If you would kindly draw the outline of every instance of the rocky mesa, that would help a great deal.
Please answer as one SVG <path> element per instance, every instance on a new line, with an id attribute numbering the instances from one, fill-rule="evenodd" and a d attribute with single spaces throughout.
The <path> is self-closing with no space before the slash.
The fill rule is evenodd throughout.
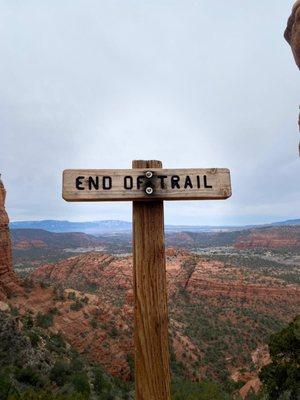
<path id="1" fill-rule="evenodd" d="M 18 294 L 22 293 L 22 289 L 19 281 L 13 270 L 12 251 L 12 247 L 8 224 L 9 224 L 9 219 L 5 208 L 6 192 L 0 175 L 0 300 L 12 295 Z"/>

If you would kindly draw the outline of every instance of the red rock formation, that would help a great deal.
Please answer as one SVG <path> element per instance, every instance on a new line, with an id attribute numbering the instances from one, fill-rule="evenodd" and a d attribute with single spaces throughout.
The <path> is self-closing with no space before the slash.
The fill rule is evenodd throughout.
<path id="1" fill-rule="evenodd" d="M 300 232 L 299 227 L 295 226 L 296 227 L 276 228 L 270 229 L 262 231 L 263 230 L 252 230 L 248 236 L 242 236 L 238 237 L 235 243 L 234 248 L 241 250 L 255 248 L 262 248 L 272 250 L 279 249 L 296 248 L 300 248 Z"/>
<path id="2" fill-rule="evenodd" d="M 254 378 L 246 383 L 240 390 L 239 393 L 241 397 L 243 400 L 247 398 L 250 394 L 258 394 L 262 385 L 261 380 L 260 382 L 259 378 Z"/>
<path id="3" fill-rule="evenodd" d="M 290 45 L 292 49 L 292 50 L 296 63 L 300 70 L 300 0 L 297 0 L 292 10 L 292 13 L 288 21 L 287 27 L 284 34 L 285 38 Z M 298 122 L 299 130 L 300 132 L 300 113 L 299 115 Z M 300 143 L 299 145 L 299 156 L 300 154 Z"/>
<path id="4" fill-rule="evenodd" d="M 133 315 L 127 312 L 127 307 L 121 308 L 113 304 L 113 299 L 78 291 L 71 289 L 67 289 L 58 295 L 54 293 L 52 289 L 34 285 L 30 292 L 29 296 L 18 296 L 10 300 L 9 303 L 18 309 L 21 315 L 25 313 L 29 309 L 35 315 L 39 312 L 46 314 L 51 310 L 55 309 L 60 310 L 54 316 L 53 324 L 50 329 L 54 333 L 62 332 L 68 342 L 80 353 L 86 355 L 89 359 L 102 364 L 106 371 L 125 380 L 130 379 L 130 369 L 127 360 L 127 356 L 133 352 L 132 328 L 131 330 Z M 71 308 L 75 304 L 80 304 L 79 307 Z"/>
<path id="5" fill-rule="evenodd" d="M 14 294 L 20 293 L 22 291 L 17 278 L 13 271 L 12 254 L 12 247 L 8 225 L 9 221 L 7 213 L 5 207 L 6 191 L 0 177 L 0 299 L 3 299 Z"/>
<path id="6" fill-rule="evenodd" d="M 16 249 L 22 250 L 34 248 L 42 248 L 46 247 L 46 244 L 41 240 L 33 240 L 29 241 L 23 240 L 24 241 L 20 241 L 13 247 Z"/>
<path id="7" fill-rule="evenodd" d="M 290 45 L 292 49 L 295 60 L 300 70 L 300 0 L 297 0 L 293 8 L 292 13 L 288 21 L 287 27 L 284 34 L 285 38 Z"/>
<path id="8" fill-rule="evenodd" d="M 253 299 L 266 298 L 278 299 L 287 297 L 296 304 L 300 299 L 299 287 L 290 284 L 288 288 L 271 281 L 263 284 L 255 277 L 254 281 L 244 281 L 243 272 L 237 268 L 227 270 L 223 263 L 219 261 L 200 259 L 196 256 L 184 251 L 168 248 L 166 252 L 168 286 L 170 295 L 181 289 L 185 289 L 189 293 L 197 297 L 202 296 L 215 298 L 221 295 L 237 299 L 243 298 L 249 300 Z M 62 287 L 84 291 L 89 288 L 101 288 L 102 295 L 107 298 L 122 292 L 132 301 L 132 256 L 126 256 L 118 258 L 107 254 L 99 253 L 89 253 L 69 258 L 54 264 L 47 264 L 34 271 L 31 276 L 36 281 L 53 284 L 59 283 Z"/>
<path id="9" fill-rule="evenodd" d="M 246 380 L 240 375 L 236 381 L 242 381 L 246 382 L 244 386 L 243 385 L 239 391 L 239 394 L 243 400 L 249 398 L 247 397 L 253 393 L 257 395 L 263 385 L 257 375 L 257 372 L 252 372 L 251 376 Z M 268 365 L 271 361 L 268 346 L 264 345 L 259 347 L 252 352 L 251 356 L 253 364 L 254 364 L 259 372 L 263 366 Z M 245 378 L 245 373 L 244 376 Z"/>
<path id="10" fill-rule="evenodd" d="M 56 264 L 47 264 L 37 269 L 33 275 L 35 280 L 42 280 L 49 283 L 59 282 L 65 288 L 72 288 L 85 291 L 87 288 L 98 287 L 102 287 L 104 291 L 115 288 L 124 289 L 128 290 L 131 286 L 132 274 L 132 258 L 127 257 L 119 259 L 104 253 L 94 253 L 92 252 L 62 260 Z"/>

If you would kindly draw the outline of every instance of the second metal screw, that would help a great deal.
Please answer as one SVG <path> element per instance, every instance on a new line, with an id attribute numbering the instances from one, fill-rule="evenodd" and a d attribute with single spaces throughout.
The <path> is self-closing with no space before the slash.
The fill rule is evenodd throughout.
<path id="1" fill-rule="evenodd" d="M 147 171 L 145 174 L 145 176 L 149 179 L 153 177 L 153 172 L 151 171 Z"/>

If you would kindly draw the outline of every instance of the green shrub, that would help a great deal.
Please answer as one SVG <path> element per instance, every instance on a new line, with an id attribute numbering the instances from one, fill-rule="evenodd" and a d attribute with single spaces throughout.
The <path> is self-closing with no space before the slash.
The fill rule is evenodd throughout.
<path id="1" fill-rule="evenodd" d="M 88 379 L 86 374 L 82 372 L 76 372 L 72 377 L 72 383 L 76 392 L 80 393 L 85 396 L 88 397 L 90 393 L 90 387 Z"/>
<path id="2" fill-rule="evenodd" d="M 11 381 L 9 374 L 3 371 L 1 371 L 0 374 L 0 400 L 6 400 L 10 392 L 12 384 Z"/>
<path id="3" fill-rule="evenodd" d="M 41 338 L 40 337 L 35 331 L 30 331 L 28 334 L 28 336 L 30 340 L 31 344 L 33 347 L 37 347 L 38 343 L 39 343 Z"/>
<path id="4" fill-rule="evenodd" d="M 51 351 L 55 351 L 56 353 L 60 354 L 64 353 L 66 348 L 66 344 L 61 333 L 56 333 L 58 334 L 53 334 L 48 338 L 47 343 L 47 349 Z"/>
<path id="5" fill-rule="evenodd" d="M 48 313 L 49 313 L 53 315 L 59 315 L 60 313 L 57 307 L 53 307 L 49 309 Z"/>
<path id="6" fill-rule="evenodd" d="M 76 300 L 76 293 L 75 292 L 71 292 L 67 294 L 69 295 L 66 297 L 70 300 Z"/>
<path id="7" fill-rule="evenodd" d="M 15 373 L 15 376 L 18 381 L 22 383 L 37 387 L 39 385 L 41 381 L 39 374 L 32 368 L 29 367 L 27 368 L 18 369 Z"/>
<path id="8" fill-rule="evenodd" d="M 172 400 L 226 400 L 230 398 L 224 393 L 222 389 L 216 382 L 208 381 L 199 382 L 183 381 L 178 381 L 173 384 L 173 395 Z"/>
<path id="9" fill-rule="evenodd" d="M 65 394 L 55 394 L 51 391 L 41 390 L 34 390 L 30 389 L 22 393 L 18 393 L 10 395 L 7 399 L 6 397 L 5 400 L 86 400 L 86 398 L 79 393 L 75 393 L 67 395 Z"/>
<path id="10" fill-rule="evenodd" d="M 70 364 L 69 364 L 64 361 L 57 361 L 50 372 L 50 379 L 51 381 L 56 383 L 60 387 L 64 385 L 64 384 L 68 382 L 71 374 Z"/>
<path id="11" fill-rule="evenodd" d="M 89 320 L 91 321 L 89 322 L 92 328 L 95 329 L 98 327 L 98 323 L 95 319 L 91 319 L 93 320 Z"/>
<path id="12" fill-rule="evenodd" d="M 32 328 L 34 324 L 32 316 L 28 314 L 27 314 L 23 317 L 22 321 L 24 328 L 29 329 L 31 329 Z"/>
<path id="13" fill-rule="evenodd" d="M 109 334 L 112 338 L 116 338 L 118 335 L 118 331 L 116 327 L 114 325 L 109 332 Z"/>
<path id="14" fill-rule="evenodd" d="M 272 335 L 269 342 L 269 346 L 272 363 L 262 368 L 261 372 L 259 376 L 264 385 L 265 390 L 268 394 L 270 399 L 287 398 L 291 400 L 297 400 L 300 396 L 300 316 L 298 316 L 288 326 L 277 333 Z"/>
<path id="15" fill-rule="evenodd" d="M 75 372 L 79 372 L 83 370 L 84 368 L 84 364 L 82 360 L 78 354 L 74 352 L 72 356 L 71 362 L 71 366 L 70 366 L 72 371 Z"/>
<path id="16" fill-rule="evenodd" d="M 135 371 L 135 363 L 134 358 L 132 354 L 127 354 L 126 360 L 129 366 L 130 370 L 130 380 L 133 380 L 134 379 Z"/>
<path id="17" fill-rule="evenodd" d="M 75 302 L 70 305 L 70 310 L 75 311 L 79 311 L 80 309 L 84 307 L 84 303 L 80 300 L 76 299 Z"/>
<path id="18" fill-rule="evenodd" d="M 53 314 L 50 312 L 46 313 L 48 314 L 43 314 L 39 312 L 36 317 L 36 323 L 39 327 L 47 329 L 53 325 Z"/>
<path id="19" fill-rule="evenodd" d="M 96 394 L 101 395 L 100 399 L 108 399 L 108 397 L 112 389 L 112 385 L 111 384 L 106 377 L 102 370 L 98 365 L 94 369 L 94 375 L 93 384 Z"/>
<path id="20" fill-rule="evenodd" d="M 12 316 L 19 316 L 20 314 L 19 315 L 19 311 L 16 307 L 12 307 L 11 305 L 11 310 L 10 311 Z"/>

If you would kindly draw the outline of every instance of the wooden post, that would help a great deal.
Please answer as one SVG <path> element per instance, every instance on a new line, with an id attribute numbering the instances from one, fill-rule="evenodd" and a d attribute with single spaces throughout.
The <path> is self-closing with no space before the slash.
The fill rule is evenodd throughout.
<path id="1" fill-rule="evenodd" d="M 162 162 L 153 161 L 133 161 L 131 170 L 127 169 L 68 169 L 63 172 L 63 198 L 67 201 L 133 201 L 133 248 L 134 256 L 135 336 L 135 362 L 136 400 L 170 400 L 170 376 L 169 361 L 167 291 L 164 240 L 163 200 L 199 200 L 226 199 L 231 196 L 230 170 L 224 168 L 162 169 Z"/>
<path id="2" fill-rule="evenodd" d="M 135 323 L 134 335 L 135 339 L 135 400 L 170 400 L 170 380 L 169 357 L 167 292 L 165 258 L 164 237 L 164 224 L 163 203 L 162 199 L 149 202 L 133 201 L 133 239 L 134 269 Z M 145 169 L 162 168 L 162 162 L 152 160 L 150 161 L 133 161 L 132 167 Z"/>

